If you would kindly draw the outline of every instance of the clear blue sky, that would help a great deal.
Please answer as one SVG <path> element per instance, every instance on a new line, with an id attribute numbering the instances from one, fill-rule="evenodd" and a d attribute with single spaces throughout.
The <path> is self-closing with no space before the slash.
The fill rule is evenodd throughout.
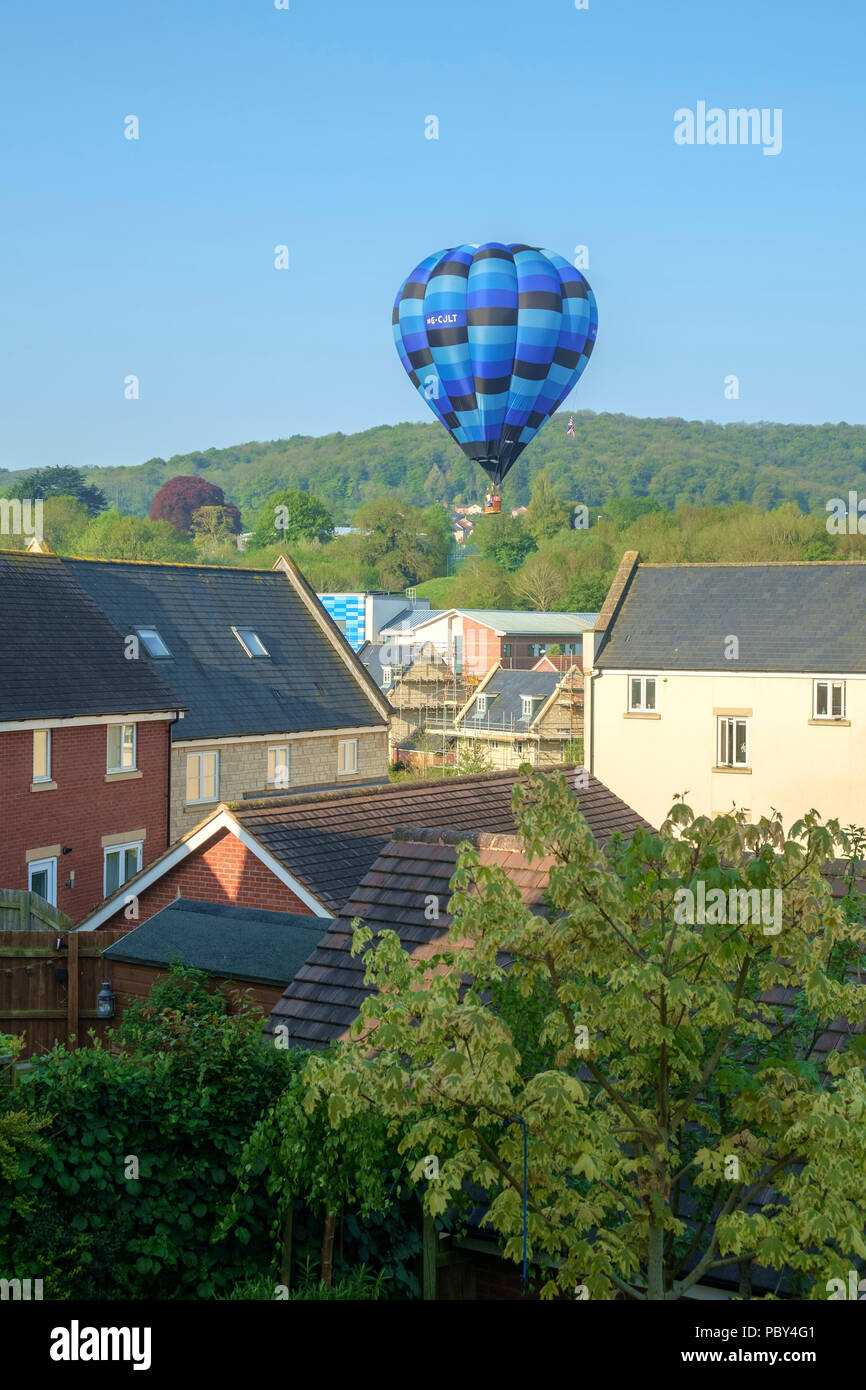
<path id="1" fill-rule="evenodd" d="M 583 12 L 568 0 L 292 0 L 287 12 L 269 0 L 84 0 L 81 4 L 7 7 L 0 29 L 0 248 L 4 284 L 0 302 L 0 466 L 128 464 L 214 445 L 425 418 L 424 408 L 401 369 L 390 335 L 391 302 L 404 275 L 427 253 L 460 242 L 527 241 L 568 255 L 585 243 L 600 316 L 598 347 L 569 407 L 715 420 L 863 421 L 866 354 L 865 228 L 866 224 L 866 21 L 862 0 L 592 0 Z M 755 147 L 674 144 L 674 111 L 703 100 L 711 106 L 783 109 L 783 149 L 776 158 Z M 278 242 L 290 249 L 289 271 L 272 267 Z M 724 399 L 724 377 L 739 376 L 740 400 Z M 140 377 L 140 400 L 123 399 L 128 374 Z M 124 139 L 124 117 L 140 118 L 140 140 Z M 425 116 L 439 116 L 439 140 L 424 139 Z"/>

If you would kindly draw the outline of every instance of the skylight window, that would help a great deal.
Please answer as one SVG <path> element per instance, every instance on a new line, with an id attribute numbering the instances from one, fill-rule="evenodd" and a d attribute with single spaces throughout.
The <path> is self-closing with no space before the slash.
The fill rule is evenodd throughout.
<path id="1" fill-rule="evenodd" d="M 171 658 L 171 652 L 155 627 L 139 627 L 135 629 L 148 655 L 152 658 Z"/>
<path id="2" fill-rule="evenodd" d="M 269 659 L 269 654 L 263 642 L 254 630 L 250 628 L 233 626 L 231 629 L 249 657 L 255 659 Z"/>

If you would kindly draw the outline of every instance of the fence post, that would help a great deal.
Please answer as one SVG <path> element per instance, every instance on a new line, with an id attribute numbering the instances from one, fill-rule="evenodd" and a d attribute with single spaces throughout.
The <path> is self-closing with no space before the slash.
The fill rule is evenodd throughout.
<path id="1" fill-rule="evenodd" d="M 67 1017 L 67 1045 L 71 1045 L 72 1039 L 78 1031 L 79 993 L 79 938 L 77 932 L 67 932 L 67 938 L 68 956 L 67 960 L 68 972 Z"/>

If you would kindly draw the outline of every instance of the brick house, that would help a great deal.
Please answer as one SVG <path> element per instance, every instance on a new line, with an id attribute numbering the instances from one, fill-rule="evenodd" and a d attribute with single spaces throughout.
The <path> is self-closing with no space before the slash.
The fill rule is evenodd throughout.
<path id="1" fill-rule="evenodd" d="M 75 921 L 165 848 L 168 840 L 168 793 L 170 730 L 183 708 L 154 669 L 124 658 L 123 638 L 54 555 L 4 551 L 0 555 L 0 635 L 3 653 L 0 677 L 0 887 L 34 891 Z"/>
<path id="2" fill-rule="evenodd" d="M 138 925 L 178 898 L 330 918 L 339 912 L 386 844 L 403 824 L 445 826 L 464 831 L 514 832 L 511 798 L 517 782 L 523 780 L 514 770 L 497 773 L 322 792 L 280 800 L 222 806 L 107 899 L 79 925 L 81 930 Z M 617 829 L 627 833 L 645 822 L 592 777 L 585 777 L 587 785 L 579 793 L 581 809 L 596 836 L 602 841 Z M 575 767 L 565 766 L 555 770 L 574 774 Z"/>
<path id="3" fill-rule="evenodd" d="M 139 663 L 157 672 L 188 711 L 183 723 L 172 728 L 170 832 L 173 841 L 199 824 L 209 811 L 224 802 L 297 793 L 297 789 L 374 783 L 387 778 L 389 705 L 292 561 L 281 558 L 273 571 L 210 566 L 70 559 L 62 563 L 138 653 Z"/>
<path id="4" fill-rule="evenodd" d="M 425 614 L 417 613 L 381 631 L 381 640 L 393 649 L 394 663 L 402 648 L 404 665 L 424 651 L 434 651 L 450 663 L 456 673 L 483 677 L 496 662 L 504 669 L 528 670 L 554 645 L 579 665 L 583 648 L 583 634 L 593 628 L 597 615 L 593 613 L 547 613 L 504 610 L 473 610 L 457 608 Z"/>

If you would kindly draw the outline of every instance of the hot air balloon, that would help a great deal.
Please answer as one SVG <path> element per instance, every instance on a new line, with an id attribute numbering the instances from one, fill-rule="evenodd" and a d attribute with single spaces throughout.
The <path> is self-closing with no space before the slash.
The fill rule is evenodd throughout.
<path id="1" fill-rule="evenodd" d="M 431 254 L 410 273 L 397 294 L 393 312 L 393 329 L 400 360 L 420 394 L 466 455 L 485 469 L 491 481 L 484 510 L 501 511 L 500 484 L 528 443 L 571 391 L 588 363 L 597 335 L 597 303 L 587 280 L 569 261 L 550 251 L 519 244 L 495 244 L 463 245 Z"/>

